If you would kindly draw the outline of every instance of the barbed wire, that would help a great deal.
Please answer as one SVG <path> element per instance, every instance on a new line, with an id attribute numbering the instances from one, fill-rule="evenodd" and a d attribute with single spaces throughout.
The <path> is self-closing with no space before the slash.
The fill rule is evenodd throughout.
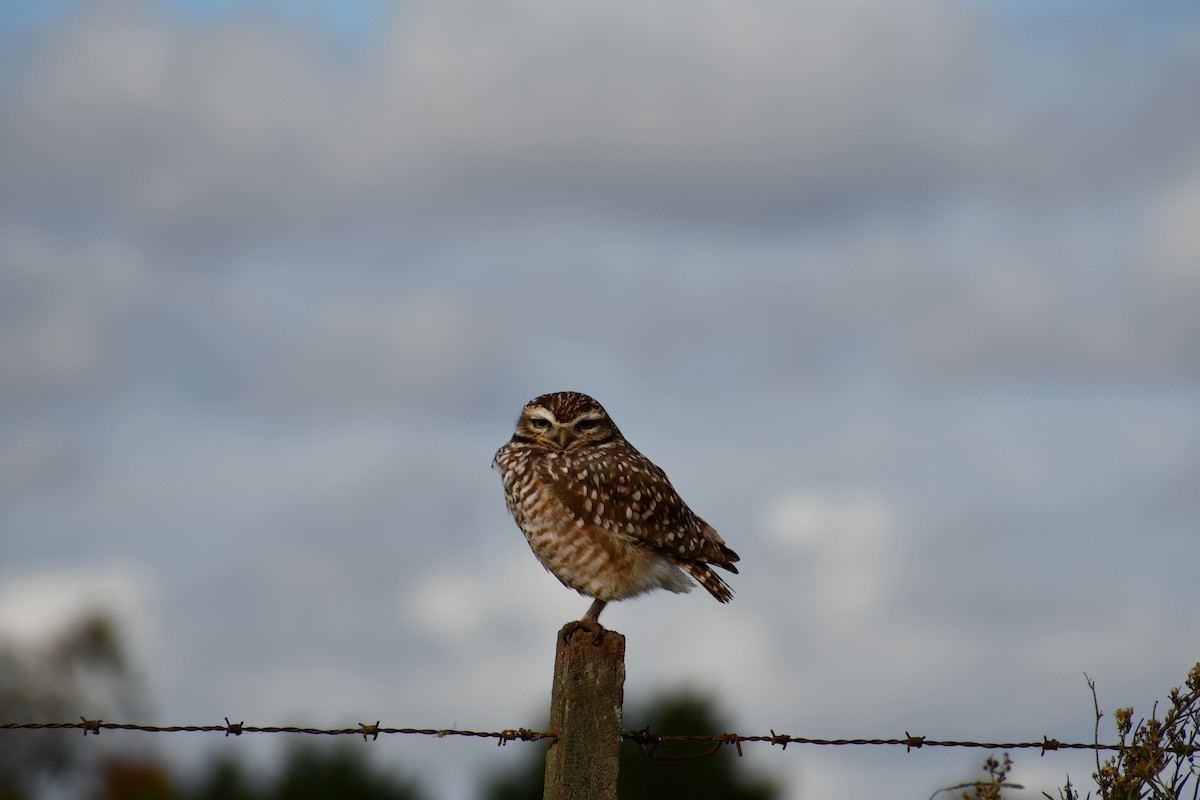
<path id="1" fill-rule="evenodd" d="M 380 734 L 420 735 L 441 738 L 453 736 L 497 739 L 500 745 L 516 740 L 527 741 L 555 738 L 552 734 L 539 732 L 524 728 L 495 731 L 479 731 L 456 729 L 403 728 L 383 727 L 379 721 L 374 724 L 359 723 L 358 727 L 330 728 L 283 726 L 257 726 L 231 721 L 225 716 L 225 724 L 164 726 L 128 723 L 114 723 L 88 719 L 82 715 L 79 722 L 17 723 L 0 723 L 0 730 L 33 730 L 82 729 L 86 737 L 89 733 L 97 736 L 103 730 L 122 730 L 152 733 L 170 733 L 187 732 L 221 733 L 225 736 L 260 733 L 268 734 L 281 733 L 333 736 L 344 735 L 361 735 L 365 741 L 377 739 Z"/>
<path id="2" fill-rule="evenodd" d="M 723 746 L 732 745 L 742 756 L 742 745 L 748 743 L 765 743 L 785 749 L 790 745 L 835 746 L 902 746 L 908 751 L 929 747 L 1005 750 L 1037 749 L 1043 757 L 1047 752 L 1067 750 L 1119 751 L 1127 748 L 1118 744 L 1065 742 L 1042 735 L 1041 740 L 997 742 L 937 739 L 905 733 L 904 738 L 813 738 L 777 733 L 773 728 L 769 734 L 745 735 L 737 733 L 659 735 L 646 729 L 622 733 L 623 740 L 634 743 L 647 757 L 670 760 L 700 758 L 713 754 Z M 364 741 L 377 739 L 381 735 L 417 735 L 435 738 L 460 737 L 495 739 L 500 746 L 516 741 L 532 742 L 557 739 L 555 733 L 516 728 L 494 731 L 480 731 L 449 728 L 403 728 L 382 726 L 379 721 L 373 724 L 359 723 L 357 727 L 330 728 L 285 726 L 257 726 L 231 721 L 226 716 L 224 724 L 167 726 L 106 722 L 81 716 L 79 722 L 12 722 L 0 724 L 0 730 L 82 730 L 84 735 L 98 735 L 103 730 L 119 730 L 152 733 L 220 733 L 227 737 L 248 734 L 276 734 L 283 733 L 326 736 L 362 736 Z M 663 743 L 709 744 L 708 750 L 683 756 L 656 754 L 656 749 Z M 1193 755 L 1200 749 L 1194 746 L 1181 746 L 1180 755 Z"/>

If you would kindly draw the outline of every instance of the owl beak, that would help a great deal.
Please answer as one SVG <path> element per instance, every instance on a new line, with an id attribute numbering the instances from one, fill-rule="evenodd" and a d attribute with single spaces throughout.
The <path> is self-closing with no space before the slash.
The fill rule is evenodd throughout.
<path id="1" fill-rule="evenodd" d="M 563 427 L 557 431 L 557 438 L 561 448 L 565 450 L 573 439 L 571 429 Z"/>

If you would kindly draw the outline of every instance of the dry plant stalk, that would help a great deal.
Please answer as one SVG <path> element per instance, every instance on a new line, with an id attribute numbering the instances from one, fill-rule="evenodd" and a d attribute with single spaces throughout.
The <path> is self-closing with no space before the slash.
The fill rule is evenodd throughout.
<path id="1" fill-rule="evenodd" d="M 1197 762 L 1200 746 L 1200 662 L 1190 670 L 1183 687 L 1173 688 L 1169 694 L 1170 706 L 1159 720 L 1157 703 L 1153 706 L 1150 717 L 1133 724 L 1133 708 L 1118 708 L 1113 713 L 1120 740 L 1120 750 L 1101 764 L 1097 749 L 1097 770 L 1093 775 L 1101 800 L 1180 800 L 1200 798 L 1200 766 Z M 1068 779 L 1066 786 L 1058 791 L 1061 800 L 1080 800 Z M 1101 713 L 1096 696 L 1095 683 L 1089 678 L 1095 709 L 1097 738 Z"/>

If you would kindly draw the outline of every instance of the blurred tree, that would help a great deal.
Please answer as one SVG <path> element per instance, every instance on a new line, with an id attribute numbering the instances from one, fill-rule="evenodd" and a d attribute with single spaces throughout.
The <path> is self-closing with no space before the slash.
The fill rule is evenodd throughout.
<path id="1" fill-rule="evenodd" d="M 126 661 L 114 623 L 102 612 L 84 616 L 45 644 L 19 644 L 0 642 L 0 720 L 29 722 L 75 720 L 83 712 L 95 718 L 114 714 L 121 716 L 137 711 L 139 686 Z M 60 792 L 78 782 L 97 748 L 85 746 L 78 731 L 31 730 L 5 733 L 0 753 L 0 800 L 22 800 L 36 795 L 39 787 L 57 787 Z"/>
<path id="2" fill-rule="evenodd" d="M 362 748 L 346 744 L 319 747 L 311 743 L 299 743 L 289 750 L 279 771 L 267 780 L 250 781 L 238 761 L 218 758 L 203 768 L 198 779 L 180 782 L 154 757 L 124 753 L 117 757 L 101 749 L 105 743 L 81 736 L 78 730 L 22 730 L 0 732 L 0 800 L 29 800 L 47 793 L 56 796 L 89 796 L 99 800 L 317 800 L 352 797 L 358 800 L 419 800 L 422 796 L 415 782 L 371 767 Z M 82 617 L 56 637 L 37 645 L 0 642 L 0 720 L 26 722 L 72 721 L 84 713 L 90 718 L 129 720 L 145 714 L 141 683 L 130 666 L 114 622 L 101 612 Z"/>
<path id="3" fill-rule="evenodd" d="M 618 793 L 622 800 L 655 800 L 666 797 L 685 797 L 695 800 L 771 800 L 779 795 L 779 788 L 769 780 L 748 777 L 740 765 L 735 751 L 725 745 L 711 755 L 683 760 L 662 760 L 663 755 L 678 758 L 701 754 L 712 748 L 709 744 L 692 745 L 660 744 L 653 754 L 660 758 L 647 758 L 636 746 L 627 742 L 622 749 Z M 667 696 L 627 715 L 627 730 L 646 728 L 658 735 L 687 734 L 714 735 L 727 732 L 731 729 L 718 715 L 709 699 L 696 694 L 682 693 Z M 542 797 L 545 753 L 539 746 L 520 766 L 489 781 L 484 794 L 485 800 L 535 800 Z"/>
<path id="4" fill-rule="evenodd" d="M 252 789 L 240 761 L 235 759 L 222 757 L 210 762 L 205 772 L 196 782 L 196 789 L 188 795 L 189 800 L 261 800 L 263 794 Z"/>
<path id="5" fill-rule="evenodd" d="M 340 745 L 334 748 L 322 748 L 309 744 L 302 744 L 291 749 L 277 784 L 267 796 L 279 800 L 325 800 L 329 798 L 352 797 L 358 800 L 415 800 L 421 796 L 414 784 L 390 774 L 375 771 L 369 766 L 362 748 L 351 745 Z"/>
<path id="6" fill-rule="evenodd" d="M 320 746 L 301 742 L 289 750 L 279 771 L 270 777 L 252 780 L 238 760 L 221 757 L 209 762 L 195 778 L 173 781 L 169 772 L 157 761 L 122 758 L 105 761 L 98 768 L 93 800 L 340 800 L 347 797 L 356 800 L 419 800 L 424 796 L 414 782 L 371 767 L 362 749 L 346 744 Z"/>
<path id="7" fill-rule="evenodd" d="M 153 762 L 120 758 L 109 760 L 100 765 L 96 793 L 97 800 L 174 800 L 178 797 L 172 786 L 171 776 L 161 765 Z"/>
<path id="8" fill-rule="evenodd" d="M 254 789 L 238 762 L 225 759 L 214 761 L 196 783 L 196 791 L 180 794 L 187 800 L 333 800 L 343 798 L 359 800 L 419 800 L 423 795 L 414 781 L 371 767 L 361 746 L 346 744 L 320 746 L 309 743 L 298 743 L 290 749 L 278 774 Z"/>

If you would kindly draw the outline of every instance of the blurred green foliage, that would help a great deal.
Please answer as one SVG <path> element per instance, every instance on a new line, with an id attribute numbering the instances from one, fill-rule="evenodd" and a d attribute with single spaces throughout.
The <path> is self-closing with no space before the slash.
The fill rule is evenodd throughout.
<path id="1" fill-rule="evenodd" d="M 772 800 L 780 795 L 778 787 L 771 781 L 748 775 L 732 746 L 723 746 L 713 754 L 705 755 L 712 748 L 711 744 L 661 743 L 648 758 L 635 744 L 627 742 L 622 749 L 617 793 L 622 800 L 660 800 L 671 796 L 694 800 Z M 688 734 L 715 735 L 727 732 L 733 728 L 720 717 L 711 699 L 696 693 L 680 693 L 663 696 L 625 714 L 625 730 L 647 729 L 658 735 Z M 535 800 L 542 797 L 545 750 L 538 746 L 519 767 L 491 779 L 484 794 L 485 800 Z"/>
<path id="2" fill-rule="evenodd" d="M 129 668 L 116 627 L 106 614 L 87 614 L 48 642 L 32 645 L 0 642 L 0 719 L 26 721 L 75 720 L 82 709 L 94 717 L 133 715 L 140 709 L 138 680 Z M 80 778 L 96 755 L 93 748 L 86 748 L 78 732 L 35 730 L 6 735 L 0 748 L 0 800 L 20 800 L 33 796 L 38 786 L 49 784 L 68 786 Z"/>

